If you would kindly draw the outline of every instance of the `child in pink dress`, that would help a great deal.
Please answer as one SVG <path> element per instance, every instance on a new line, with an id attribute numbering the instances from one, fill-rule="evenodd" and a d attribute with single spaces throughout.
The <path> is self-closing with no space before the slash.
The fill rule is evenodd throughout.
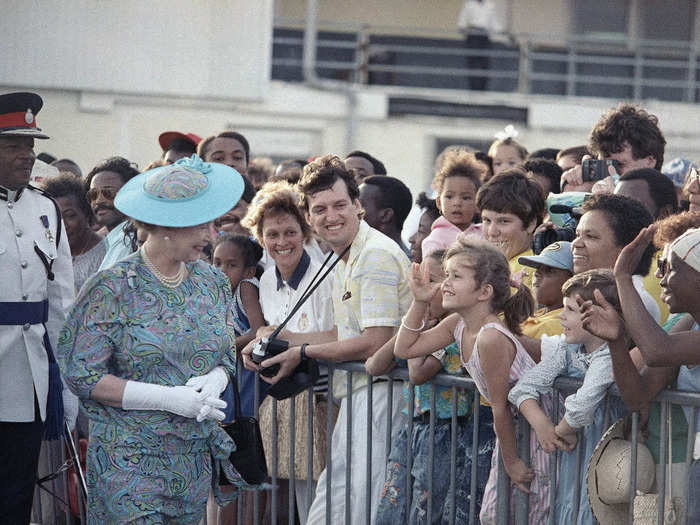
<path id="1" fill-rule="evenodd" d="M 496 490 L 498 474 L 498 453 L 502 454 L 505 469 L 512 484 L 510 521 L 514 524 L 516 495 L 518 490 L 530 493 L 528 524 L 543 525 L 547 522 L 549 511 L 549 456 L 539 447 L 534 431 L 530 436 L 530 453 L 532 466 L 528 466 L 517 454 L 514 408 L 508 403 L 508 392 L 524 372 L 536 364 L 514 335 L 519 333 L 519 324 L 534 311 L 534 301 L 528 288 L 522 284 L 512 294 L 509 265 L 505 257 L 497 248 L 479 238 L 460 236 L 448 251 L 444 260 L 446 279 L 441 286 L 430 284 L 428 277 L 422 274 L 419 267 L 415 264 L 409 283 L 414 295 L 414 300 L 399 329 L 395 346 L 395 355 L 405 359 L 428 354 L 456 340 L 460 346 L 462 362 L 472 377 L 481 394 L 492 407 L 496 440 L 491 469 L 483 498 L 480 519 L 482 525 L 496 522 Z M 433 328 L 422 332 L 418 330 L 429 301 L 441 289 L 444 308 L 454 312 Z M 551 401 L 542 403 L 545 410 L 551 413 Z"/>
<path id="2" fill-rule="evenodd" d="M 475 203 L 481 179 L 485 171 L 484 165 L 478 161 L 472 153 L 460 150 L 455 150 L 447 153 L 440 168 L 432 181 L 432 187 L 437 193 L 436 202 L 440 215 L 431 225 L 431 232 L 422 242 L 422 254 L 425 259 L 434 250 L 446 249 L 454 242 L 460 233 L 481 235 L 481 224 L 472 224 L 473 218 L 477 211 Z"/>

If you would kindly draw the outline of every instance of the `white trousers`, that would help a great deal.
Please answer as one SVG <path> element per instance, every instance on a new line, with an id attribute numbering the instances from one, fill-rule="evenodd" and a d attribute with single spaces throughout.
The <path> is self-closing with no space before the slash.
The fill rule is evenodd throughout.
<path id="1" fill-rule="evenodd" d="M 386 434 L 390 416 L 392 423 L 391 436 L 392 442 L 405 422 L 405 416 L 401 411 L 405 404 L 401 381 L 394 381 L 392 406 L 388 407 L 389 382 L 381 382 L 373 384 L 372 415 L 371 422 L 367 418 L 368 392 L 366 387 L 353 392 L 351 414 L 348 410 L 347 398 L 342 399 L 331 443 L 331 466 L 330 519 L 327 525 L 338 525 L 346 523 L 346 474 L 350 474 L 350 518 L 346 525 L 365 523 L 368 506 L 373 524 L 377 507 L 385 479 L 387 454 Z M 307 525 L 321 525 L 326 523 L 327 478 L 328 466 L 319 476 L 314 500 L 309 510 Z M 371 479 L 367 481 L 367 464 L 368 460 L 367 433 L 368 424 L 372 424 L 371 453 Z M 352 423 L 351 442 L 347 441 L 347 423 L 350 415 Z M 350 446 L 350 465 L 346 462 L 347 446 Z M 367 497 L 368 485 L 370 489 L 371 502 Z"/>

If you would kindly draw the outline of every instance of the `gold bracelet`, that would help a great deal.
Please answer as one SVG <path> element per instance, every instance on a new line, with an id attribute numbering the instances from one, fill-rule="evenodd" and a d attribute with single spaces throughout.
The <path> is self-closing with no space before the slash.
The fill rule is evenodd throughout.
<path id="1" fill-rule="evenodd" d="M 403 317 L 401 321 L 401 326 L 407 330 L 413 332 L 421 332 L 425 327 L 425 320 L 423 320 L 422 324 L 417 328 L 412 328 L 406 325 L 405 322 L 405 316 Z"/>

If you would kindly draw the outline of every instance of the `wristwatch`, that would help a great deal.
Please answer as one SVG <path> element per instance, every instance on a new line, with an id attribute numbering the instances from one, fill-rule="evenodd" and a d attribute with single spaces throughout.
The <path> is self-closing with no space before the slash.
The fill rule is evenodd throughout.
<path id="1" fill-rule="evenodd" d="M 307 357 L 306 352 L 306 348 L 308 345 L 308 343 L 305 343 L 301 345 L 300 352 L 300 356 L 302 361 L 306 359 Z"/>

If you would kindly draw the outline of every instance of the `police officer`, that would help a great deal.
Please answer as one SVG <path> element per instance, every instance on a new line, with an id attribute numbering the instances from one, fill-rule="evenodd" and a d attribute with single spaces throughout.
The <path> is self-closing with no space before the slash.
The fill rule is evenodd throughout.
<path id="1" fill-rule="evenodd" d="M 34 139 L 48 139 L 36 125 L 36 116 L 43 104 L 41 97 L 33 93 L 11 93 L 0 96 L 0 278 L 2 282 L 0 289 L 0 520 L 3 524 L 24 525 L 29 522 L 39 454 L 42 437 L 55 438 L 61 435 L 65 413 L 74 422 L 78 402 L 62 384 L 52 352 L 67 311 L 73 300 L 73 276 L 70 252 L 60 215 L 54 201 L 28 183 L 35 159 Z"/>

